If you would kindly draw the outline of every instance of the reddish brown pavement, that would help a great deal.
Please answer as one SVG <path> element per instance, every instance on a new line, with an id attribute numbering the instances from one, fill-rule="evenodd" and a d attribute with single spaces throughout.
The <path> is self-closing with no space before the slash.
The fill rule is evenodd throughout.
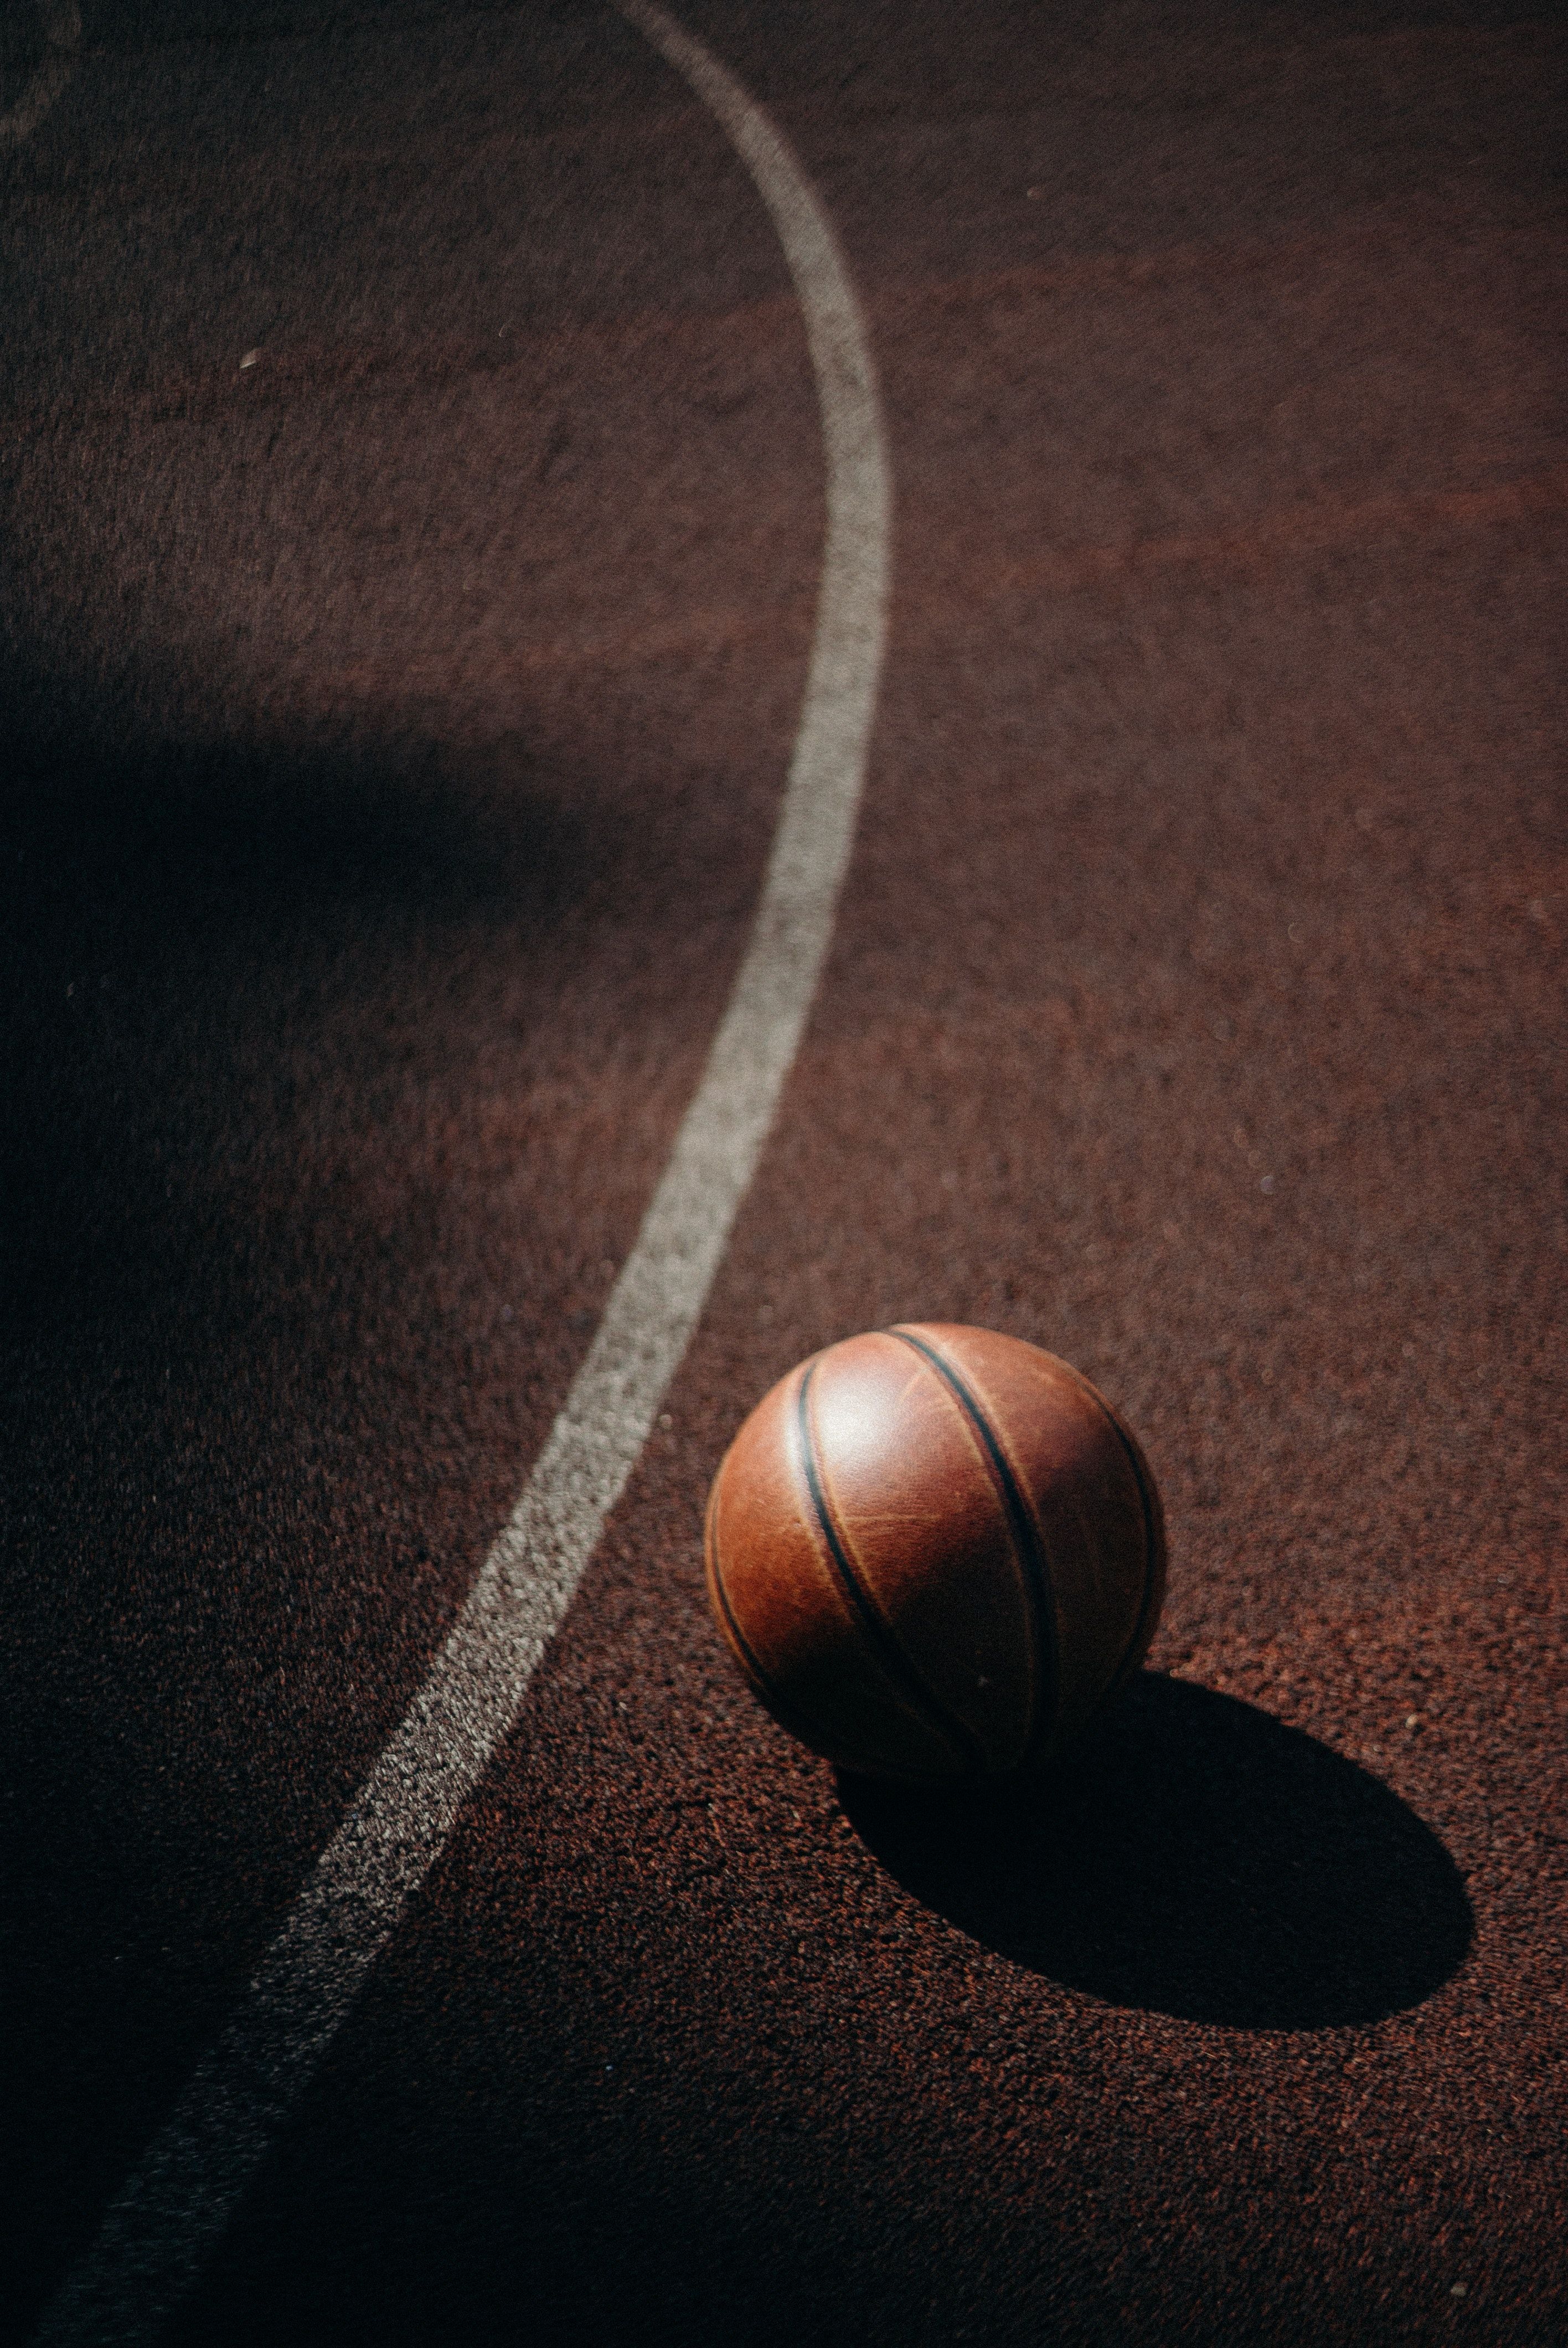
<path id="1" fill-rule="evenodd" d="M 687 21 L 788 132 L 839 227 L 881 366 L 897 500 L 891 649 L 860 839 L 828 973 L 763 1169 L 669 1407 L 509 1742 L 170 2338 L 330 2342 L 1552 2343 L 1563 2337 L 1563 948 L 1561 33 L 1482 0 L 757 8 L 703 4 Z M 801 323 L 767 216 L 714 124 L 609 10 L 148 0 L 87 12 L 76 76 L 27 140 L 3 152 L 5 1174 L 5 2322 L 22 2339 L 180 2087 L 426 1668 L 579 1363 L 690 1092 L 745 937 L 798 711 L 823 529 L 821 439 Z M 937 1316 L 1004 1327 L 1078 1362 L 1135 1426 L 1165 1493 L 1173 1579 L 1151 1673 L 1044 1805 L 983 1816 L 837 1784 L 757 1712 L 703 1612 L 699 1525 L 707 1480 L 740 1416 L 792 1360 L 856 1327 Z M 6 13 L 6 93 L 34 36 Z"/>

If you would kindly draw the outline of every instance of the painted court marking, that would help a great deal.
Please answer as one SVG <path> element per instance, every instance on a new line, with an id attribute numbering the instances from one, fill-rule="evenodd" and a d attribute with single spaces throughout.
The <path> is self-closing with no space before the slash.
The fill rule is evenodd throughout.
<path id="1" fill-rule="evenodd" d="M 518 1501 L 424 1685 L 271 1944 L 232 2016 L 45 2316 L 37 2339 L 54 2348 L 122 2348 L 151 2340 L 189 2290 L 503 1739 L 632 1469 L 700 1314 L 770 1125 L 820 976 L 854 834 L 882 660 L 890 520 L 889 479 L 876 382 L 863 325 L 833 229 L 788 145 L 724 67 L 650 0 L 617 0 L 621 13 L 692 86 L 734 144 L 774 222 L 802 307 L 817 385 L 825 443 L 827 523 L 815 639 L 789 776 L 752 937 L 695 1097 L 589 1351 Z"/>
<path id="2" fill-rule="evenodd" d="M 45 39 L 45 53 L 16 101 L 0 114 L 0 150 L 25 142 L 42 121 L 70 80 L 76 67 L 81 33 L 81 17 L 77 0 L 39 0 L 36 10 Z"/>

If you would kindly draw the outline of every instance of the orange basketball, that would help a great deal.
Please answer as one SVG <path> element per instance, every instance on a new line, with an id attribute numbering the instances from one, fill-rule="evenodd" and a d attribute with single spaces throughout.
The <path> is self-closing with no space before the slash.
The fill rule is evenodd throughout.
<path id="1" fill-rule="evenodd" d="M 1136 1441 L 1098 1390 L 1061 1359 L 1017 1339 L 957 1324 L 909 1324 L 845 1339 L 798 1365 L 764 1397 L 739 1431 L 714 1478 L 704 1540 L 710 1592 L 722 1630 L 758 1698 L 782 1725 L 815 1751 L 853 1771 L 905 1782 L 1002 1779 L 1052 1758 L 1139 1665 L 1153 1632 L 1164 1589 L 1165 1545 L 1158 1492 Z"/>

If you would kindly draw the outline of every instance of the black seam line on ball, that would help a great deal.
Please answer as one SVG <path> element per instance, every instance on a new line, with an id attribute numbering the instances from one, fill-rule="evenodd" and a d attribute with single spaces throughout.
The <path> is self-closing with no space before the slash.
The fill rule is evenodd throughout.
<path id="1" fill-rule="evenodd" d="M 808 1408 L 809 1392 L 816 1365 L 815 1361 L 807 1369 L 798 1390 L 796 1409 L 803 1468 L 817 1521 L 843 1585 L 875 1651 L 917 1718 L 946 1745 L 956 1748 L 969 1772 L 977 1776 L 984 1775 L 984 1756 L 977 1741 L 962 1722 L 953 1717 L 928 1689 L 873 1604 L 855 1571 L 827 1502 L 817 1465 Z"/>
<path id="2" fill-rule="evenodd" d="M 766 1704 L 783 1727 L 815 1750 L 824 1750 L 825 1732 L 779 1693 L 771 1676 L 765 1672 L 741 1628 L 723 1581 L 716 1538 L 712 1546 L 712 1584 L 725 1622 L 738 1652 Z"/>
<path id="3" fill-rule="evenodd" d="M 1137 1653 L 1155 1598 L 1156 1567 L 1161 1547 L 1155 1537 L 1154 1508 L 1137 1449 L 1114 1411 L 1090 1382 L 1074 1370 L 1080 1386 L 1105 1416 L 1128 1462 L 1139 1496 L 1145 1536 L 1145 1556 L 1143 1593 L 1135 1625 L 1107 1689 L 1107 1698 L 1121 1687 L 1131 1658 Z"/>
<path id="4" fill-rule="evenodd" d="M 704 1543 L 712 1587 L 726 1626 L 736 1648 L 759 1686 L 772 1701 L 775 1694 L 773 1684 L 741 1628 L 724 1582 L 715 1525 L 717 1488 L 710 1500 Z"/>
<path id="5" fill-rule="evenodd" d="M 912 1348 L 930 1364 L 953 1393 L 981 1439 L 999 1483 L 1036 1625 L 1048 1699 L 1029 1725 L 1022 1758 L 1026 1759 L 1040 1741 L 1055 1732 L 1061 1709 L 1060 1673 L 1055 1619 L 1047 1565 L 1034 1521 L 1011 1466 L 979 1400 L 958 1372 L 934 1348 L 904 1327 L 893 1326 L 883 1332 Z"/>
<path id="6" fill-rule="evenodd" d="M 717 1491 L 716 1483 L 706 1514 L 704 1527 L 704 1551 L 713 1593 L 745 1669 L 753 1674 L 758 1690 L 782 1726 L 815 1750 L 825 1751 L 827 1741 L 820 1725 L 780 1694 L 773 1678 L 763 1667 L 736 1615 L 724 1580 L 716 1528 Z"/>
<path id="7" fill-rule="evenodd" d="M 1112 1424 L 1125 1452 L 1138 1488 L 1143 1516 L 1145 1537 L 1145 1562 L 1143 1592 L 1135 1626 L 1112 1684 L 1112 1691 L 1119 1686 L 1144 1639 L 1156 1594 L 1157 1567 L 1160 1547 L 1155 1539 L 1154 1513 L 1143 1470 L 1136 1452 L 1112 1413 Z"/>

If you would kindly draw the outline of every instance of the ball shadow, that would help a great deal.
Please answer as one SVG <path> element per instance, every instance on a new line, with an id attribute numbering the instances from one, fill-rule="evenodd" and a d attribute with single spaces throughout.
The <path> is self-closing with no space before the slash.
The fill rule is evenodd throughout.
<path id="1" fill-rule="evenodd" d="M 1440 1839 L 1387 1786 L 1321 1743 L 1237 1699 L 1146 1672 L 1077 1756 L 1028 1793 L 987 1799 L 917 1792 L 840 1776 L 842 1805 L 868 1849 L 911 1895 L 1010 1961 L 1108 2003 L 1238 2029 L 1297 2030 L 1368 2024 L 1420 2003 L 1457 1971 L 1471 1945 L 1474 1919 L 1460 1876 Z"/>

